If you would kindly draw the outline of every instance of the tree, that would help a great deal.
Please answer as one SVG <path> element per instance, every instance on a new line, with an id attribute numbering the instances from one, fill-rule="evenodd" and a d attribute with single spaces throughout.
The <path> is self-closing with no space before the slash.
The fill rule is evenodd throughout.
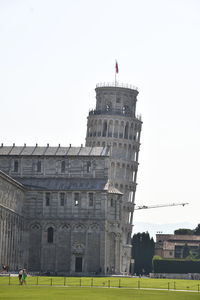
<path id="1" fill-rule="evenodd" d="M 132 240 L 132 258 L 135 260 L 134 271 L 137 275 L 144 274 L 149 274 L 152 270 L 152 260 L 154 253 L 154 248 L 155 244 L 153 238 L 150 238 L 149 234 L 148 232 L 144 232 L 142 233 L 138 233 L 133 235 Z"/>
<path id="2" fill-rule="evenodd" d="M 181 228 L 174 231 L 175 236 L 176 235 L 193 235 L 194 234 L 194 230 L 189 229 L 185 228 Z"/>
<path id="3" fill-rule="evenodd" d="M 200 235 L 200 224 L 198 224 L 196 228 L 194 230 L 194 234 L 196 235 Z"/>
<path id="4" fill-rule="evenodd" d="M 179 235 L 200 235 L 200 224 L 198 224 L 196 228 L 192 230 L 193 229 L 184 228 L 180 228 L 174 231 L 174 234 Z"/>

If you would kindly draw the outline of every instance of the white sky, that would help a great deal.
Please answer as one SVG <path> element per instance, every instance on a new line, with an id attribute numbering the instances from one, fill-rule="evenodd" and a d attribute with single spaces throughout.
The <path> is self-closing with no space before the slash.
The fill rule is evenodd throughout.
<path id="1" fill-rule="evenodd" d="M 138 205 L 149 205 L 178 202 L 189 202 L 190 206 L 159 209 L 135 212 L 135 222 L 167 223 L 190 222 L 196 226 L 200 221 L 200 191 L 199 187 L 200 147 L 199 131 L 200 127 L 200 92 L 199 88 L 200 66 L 200 0 L 41 0 L 0 0 L 0 141 L 7 145 L 14 143 L 19 146 L 25 144 L 54 145 L 58 144 L 78 146 L 85 143 L 86 121 L 89 109 L 95 108 L 95 85 L 99 82 L 112 82 L 114 78 L 114 69 L 115 59 L 118 59 L 119 71 L 118 81 L 135 85 L 139 88 L 137 112 L 142 114 L 143 123 L 136 201 Z"/>

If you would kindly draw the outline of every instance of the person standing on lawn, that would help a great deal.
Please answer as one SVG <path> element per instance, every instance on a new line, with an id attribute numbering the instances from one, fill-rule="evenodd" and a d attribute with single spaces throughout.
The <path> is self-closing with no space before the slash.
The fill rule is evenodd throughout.
<path id="1" fill-rule="evenodd" d="M 21 269 L 20 268 L 18 276 L 19 280 L 19 283 L 21 286 L 22 282 L 22 276 L 23 270 Z"/>
<path id="2" fill-rule="evenodd" d="M 21 282 L 22 280 L 22 285 L 25 284 L 26 286 L 26 281 L 27 273 L 25 269 L 23 269 L 22 276 Z"/>

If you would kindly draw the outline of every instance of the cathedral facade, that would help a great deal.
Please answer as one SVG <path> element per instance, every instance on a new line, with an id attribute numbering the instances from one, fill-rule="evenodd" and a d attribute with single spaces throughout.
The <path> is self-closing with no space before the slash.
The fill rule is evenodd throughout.
<path id="1" fill-rule="evenodd" d="M 131 258 L 131 238 L 140 142 L 140 135 L 142 123 L 140 118 L 136 116 L 136 104 L 138 92 L 133 86 L 105 85 L 96 86 L 96 108 L 89 112 L 87 125 L 86 142 L 85 147 L 63 147 L 59 145 L 55 147 L 28 146 L 7 146 L 1 145 L 0 150 L 0 264 L 7 265 L 14 270 L 24 267 L 33 272 L 53 272 L 66 275 L 121 274 L 129 271 Z"/>

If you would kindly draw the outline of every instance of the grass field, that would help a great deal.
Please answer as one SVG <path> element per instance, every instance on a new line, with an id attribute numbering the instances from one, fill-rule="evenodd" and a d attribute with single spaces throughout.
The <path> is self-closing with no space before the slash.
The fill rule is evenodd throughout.
<path id="1" fill-rule="evenodd" d="M 137 289 L 148 288 L 178 290 L 189 290 L 200 291 L 200 281 L 196 280 L 179 280 L 161 279 L 139 278 L 129 278 L 107 277 L 93 277 L 95 278 L 87 277 L 42 277 L 28 276 L 27 281 L 28 286 L 51 286 L 82 287 L 98 287 L 133 288 Z M 2 285 L 7 285 L 11 286 L 19 284 L 18 277 L 0 277 L 0 290 Z"/>
<path id="2" fill-rule="evenodd" d="M 170 300 L 195 300 L 200 299 L 200 294 L 195 292 L 177 292 L 173 291 L 145 290 L 137 290 L 125 288 L 121 289 L 117 288 L 98 288 L 62 287 L 57 287 L 53 286 L 49 287 L 45 286 L 0 286 L 0 299 L 5 300 L 18 300 L 18 299 L 22 300 L 26 299 L 33 300 L 73 300 L 130 300 Z"/>

